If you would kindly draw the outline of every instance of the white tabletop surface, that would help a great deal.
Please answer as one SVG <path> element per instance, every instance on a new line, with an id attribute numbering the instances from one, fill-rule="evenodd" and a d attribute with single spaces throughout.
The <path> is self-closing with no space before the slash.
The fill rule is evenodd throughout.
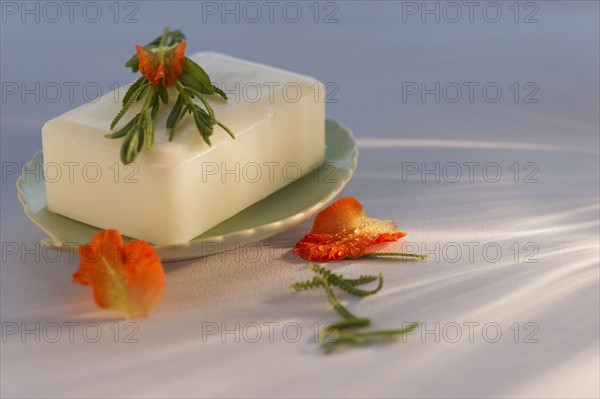
<path id="1" fill-rule="evenodd" d="M 1 42 L 1 244 L 1 395 L 5 397 L 599 397 L 599 4 L 595 1 L 476 2 L 472 3 L 364 1 L 242 3 L 145 1 L 115 2 L 75 2 L 72 10 L 62 3 L 2 1 Z M 192 51 L 212 50 L 310 75 L 330 85 L 328 117 L 338 119 L 355 132 L 360 152 L 358 170 L 343 194 L 357 197 L 373 217 L 395 219 L 409 235 L 395 247 L 431 253 L 427 262 L 360 260 L 330 266 L 347 275 L 383 272 L 386 280 L 382 292 L 364 300 L 342 297 L 352 311 L 372 318 L 375 328 L 392 328 L 417 319 L 421 329 L 402 342 L 350 349 L 326 356 L 314 341 L 315 327 L 338 318 L 321 292 L 292 293 L 288 284 L 312 276 L 305 263 L 288 252 L 310 228 L 310 222 L 237 252 L 165 265 L 167 281 L 164 296 L 150 317 L 124 322 L 114 313 L 96 308 L 88 287 L 70 284 L 79 261 L 35 246 L 46 236 L 25 217 L 17 199 L 13 169 L 41 149 L 40 128 L 44 121 L 95 97 L 94 90 L 107 91 L 134 78 L 121 64 L 134 47 L 157 35 L 165 24 L 185 31 Z M 463 96 L 453 103 L 459 86 Z"/>

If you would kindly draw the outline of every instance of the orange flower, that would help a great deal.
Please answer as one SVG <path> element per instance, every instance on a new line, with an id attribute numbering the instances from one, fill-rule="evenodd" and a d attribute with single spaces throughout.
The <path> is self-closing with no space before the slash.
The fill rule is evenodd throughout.
<path id="1" fill-rule="evenodd" d="M 161 298 L 165 284 L 165 277 L 163 267 L 152 246 L 145 241 L 135 240 L 129 242 L 123 246 L 120 233 L 115 230 L 105 230 L 96 234 L 90 243 L 84 245 L 79 248 L 81 262 L 79 268 L 73 276 L 73 282 L 91 286 L 93 290 L 94 298 L 98 306 L 117 310 L 122 312 L 126 318 L 134 317 L 140 315 L 147 315 L 152 308 Z"/>
<path id="2" fill-rule="evenodd" d="M 175 85 L 178 81 L 179 76 L 182 72 L 182 67 L 185 57 L 186 42 L 182 42 L 171 48 L 165 51 L 163 48 L 155 49 L 147 49 L 136 44 L 136 50 L 140 60 L 139 65 L 139 70 L 150 83 L 155 84 L 161 84 L 166 87 Z"/>
<path id="3" fill-rule="evenodd" d="M 396 241 L 406 235 L 406 233 L 396 230 L 393 221 L 383 221 L 369 217 L 364 214 L 363 207 L 355 198 L 349 196 L 341 198 L 319 213 L 315 219 L 311 232 L 295 245 L 294 251 L 307 261 L 327 262 L 333 260 L 342 260 L 346 258 L 358 258 L 362 256 L 371 248 L 377 244 Z"/>

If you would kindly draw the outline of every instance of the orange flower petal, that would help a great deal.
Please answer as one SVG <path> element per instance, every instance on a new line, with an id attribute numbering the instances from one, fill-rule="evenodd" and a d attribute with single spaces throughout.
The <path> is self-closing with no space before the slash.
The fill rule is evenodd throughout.
<path id="1" fill-rule="evenodd" d="M 346 258 L 359 258 L 375 245 L 386 242 L 392 242 L 404 237 L 406 233 L 396 230 L 393 221 L 383 221 L 369 217 L 364 214 L 363 206 L 353 197 L 343 197 L 319 213 L 315 219 L 311 232 L 295 245 L 294 251 L 307 261 L 327 262 L 333 260 L 342 260 Z"/>
<path id="2" fill-rule="evenodd" d="M 123 313 L 126 318 L 134 317 L 140 315 L 147 315 L 152 308 L 161 298 L 165 284 L 165 277 L 163 267 L 152 246 L 145 241 L 135 240 L 129 242 L 123 246 L 120 233 L 115 230 L 106 230 L 96 234 L 90 243 L 84 245 L 79 248 L 80 260 L 80 267 L 73 276 L 73 282 L 91 286 L 93 290 L 94 299 L 98 306 L 117 310 Z"/>
<path id="3" fill-rule="evenodd" d="M 148 81 L 153 84 L 163 84 L 166 88 L 176 84 L 182 71 L 185 56 L 186 42 L 182 42 L 167 51 L 161 49 L 150 50 L 136 44 L 136 50 L 140 60 L 139 65 L 139 70 Z M 161 64 L 161 54 L 163 58 L 163 62 Z"/>

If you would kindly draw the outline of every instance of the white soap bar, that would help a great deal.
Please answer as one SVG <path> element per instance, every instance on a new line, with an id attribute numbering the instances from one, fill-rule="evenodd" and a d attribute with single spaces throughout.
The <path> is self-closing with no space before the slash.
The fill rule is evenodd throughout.
<path id="1" fill-rule="evenodd" d="M 96 102 L 83 105 L 47 122 L 42 129 L 46 195 L 48 210 L 103 229 L 116 229 L 125 235 L 160 245 L 185 243 L 311 171 L 324 161 L 324 89 L 322 84 L 312 78 L 214 53 L 199 53 L 190 57 L 207 71 L 213 82 L 228 93 L 229 99 L 226 103 L 215 96 L 208 97 L 217 118 L 234 132 L 236 139 L 232 140 L 222 128 L 215 126 L 211 147 L 206 144 L 198 132 L 192 116 L 187 114 L 179 126 L 174 140 L 169 142 L 165 126 L 168 113 L 175 102 L 177 93 L 171 88 L 169 105 L 162 106 L 155 120 L 155 141 L 151 150 L 144 149 L 132 165 L 124 166 L 119 158 L 122 139 L 105 139 L 112 119 L 120 109 L 120 97 L 125 92 L 105 94 Z M 122 126 L 138 112 L 139 105 L 133 106 L 116 128 Z"/>

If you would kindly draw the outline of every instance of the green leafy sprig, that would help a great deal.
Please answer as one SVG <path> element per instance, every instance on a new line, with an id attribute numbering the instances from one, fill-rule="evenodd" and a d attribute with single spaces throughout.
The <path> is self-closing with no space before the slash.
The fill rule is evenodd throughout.
<path id="1" fill-rule="evenodd" d="M 368 296 L 379 292 L 383 285 L 383 275 L 363 275 L 355 279 L 348 279 L 316 264 L 310 264 L 311 270 L 318 274 L 313 279 L 292 284 L 291 287 L 297 292 L 319 288 L 323 288 L 331 305 L 343 319 L 324 328 L 319 335 L 319 341 L 326 353 L 330 352 L 344 345 L 350 344 L 357 345 L 363 345 L 378 341 L 396 339 L 415 330 L 418 326 L 418 322 L 414 322 L 401 329 L 366 331 L 358 329 L 365 329 L 371 325 L 371 319 L 356 316 L 341 304 L 333 292 L 332 286 L 335 286 L 352 295 L 362 297 Z M 356 287 L 378 280 L 378 286 L 372 290 L 364 290 Z"/>
<path id="2" fill-rule="evenodd" d="M 175 86 L 178 96 L 167 118 L 166 126 L 169 136 L 169 141 L 173 140 L 179 125 L 186 113 L 191 114 L 198 130 L 206 144 L 211 145 L 210 139 L 216 124 L 224 129 L 235 140 L 233 132 L 218 120 L 206 96 L 218 94 L 224 101 L 228 98 L 225 92 L 212 83 L 207 73 L 196 63 L 186 56 L 182 65 L 182 72 Z M 154 139 L 154 120 L 157 114 L 161 103 L 165 105 L 169 104 L 169 94 L 166 87 L 161 84 L 153 84 L 143 76 L 128 88 L 122 101 L 122 107 L 120 111 L 112 121 L 110 128 L 114 128 L 133 104 L 143 100 L 142 108 L 136 116 L 118 131 L 106 135 L 105 137 L 113 139 L 124 138 L 120 155 L 121 161 L 125 164 L 132 163 L 143 149 L 145 143 L 147 150 L 152 147 Z M 185 35 L 179 30 L 171 31 L 166 27 L 163 34 L 145 46 L 146 49 L 170 48 L 185 40 Z M 139 71 L 139 58 L 136 53 L 124 64 L 135 73 Z M 203 107 L 196 103 L 194 99 L 199 100 Z"/>

